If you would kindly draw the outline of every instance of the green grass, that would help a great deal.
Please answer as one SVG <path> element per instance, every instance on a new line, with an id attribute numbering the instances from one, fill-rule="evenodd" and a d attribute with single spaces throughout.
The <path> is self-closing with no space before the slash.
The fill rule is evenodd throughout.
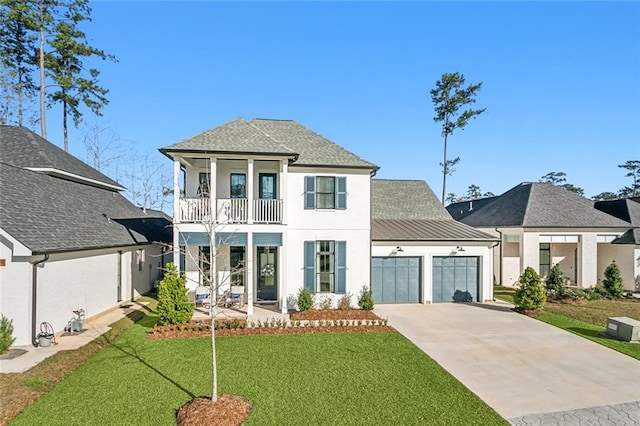
<path id="1" fill-rule="evenodd" d="M 640 344 L 620 341 L 600 335 L 605 331 L 607 318 L 624 316 L 640 320 L 640 303 L 636 302 L 603 299 L 599 300 L 589 301 L 585 304 L 553 303 L 546 302 L 542 315 L 537 317 L 537 319 L 585 338 L 640 360 Z M 496 298 L 513 303 L 514 288 L 506 287 L 494 287 L 494 294 Z"/>
<path id="2" fill-rule="evenodd" d="M 395 332 L 371 332 L 367 333 L 348 333 L 234 337 L 218 338 L 219 392 L 240 395 L 252 403 L 253 409 L 247 425 L 314 424 L 476 424 L 480 425 L 507 424 L 500 416 L 404 337 Z M 59 385 L 15 419 L 12 425 L 103 424 L 175 425 L 175 409 L 192 398 L 211 394 L 210 340 L 206 338 L 162 340 L 145 340 L 145 333 L 153 321 L 143 319 L 78 369 Z"/>
<path id="3" fill-rule="evenodd" d="M 636 359 L 640 360 L 640 344 L 625 342 L 601 335 L 604 331 L 604 327 L 587 322 L 557 314 L 550 312 L 545 312 L 540 316 L 537 319 L 568 331 L 612 349 L 632 357 Z"/>

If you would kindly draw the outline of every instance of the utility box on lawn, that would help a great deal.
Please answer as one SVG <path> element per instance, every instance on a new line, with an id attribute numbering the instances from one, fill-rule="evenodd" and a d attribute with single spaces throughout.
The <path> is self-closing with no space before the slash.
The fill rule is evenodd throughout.
<path id="1" fill-rule="evenodd" d="M 607 321 L 606 335 L 607 335 L 623 341 L 632 342 L 640 342 L 640 321 L 626 317 L 610 317 Z"/>

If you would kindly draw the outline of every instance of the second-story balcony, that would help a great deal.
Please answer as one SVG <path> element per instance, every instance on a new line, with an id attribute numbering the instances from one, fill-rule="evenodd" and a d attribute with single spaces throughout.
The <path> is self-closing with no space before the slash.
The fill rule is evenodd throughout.
<path id="1" fill-rule="evenodd" d="M 177 221 L 183 223 L 202 223 L 225 224 L 248 224 L 252 223 L 261 224 L 281 224 L 283 217 L 283 200 L 279 199 L 263 199 L 251 200 L 251 206 L 249 206 L 250 201 L 244 198 L 219 199 L 215 200 L 215 211 L 213 215 L 211 213 L 211 199 L 201 197 L 199 198 L 180 198 Z"/>

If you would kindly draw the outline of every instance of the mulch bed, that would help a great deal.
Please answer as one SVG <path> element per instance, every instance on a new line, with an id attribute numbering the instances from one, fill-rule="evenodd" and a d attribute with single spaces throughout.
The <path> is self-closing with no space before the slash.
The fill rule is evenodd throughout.
<path id="1" fill-rule="evenodd" d="M 304 326 L 280 328 L 273 327 L 261 328 L 249 328 L 227 329 L 215 330 L 216 337 L 235 336 L 264 335 L 305 334 L 311 334 L 345 332 L 365 332 L 394 331 L 393 327 L 386 325 L 357 325 L 355 326 L 318 326 L 310 327 Z M 210 330 L 194 330 L 186 329 L 178 330 L 176 329 L 172 330 L 162 329 L 160 326 L 156 327 L 147 334 L 148 339 L 184 338 L 197 337 L 206 337 L 210 336 Z"/>
<path id="2" fill-rule="evenodd" d="M 510 310 L 530 317 L 535 318 L 543 314 L 544 313 L 540 310 L 525 310 L 515 307 Z"/>
<path id="3" fill-rule="evenodd" d="M 232 395 L 219 395 L 216 402 L 212 402 L 210 398 L 206 397 L 202 397 L 196 398 L 182 405 L 177 411 L 176 418 L 178 426 L 222 425 L 227 426 L 234 426 L 243 424 L 248 418 L 251 412 L 251 405 L 240 396 Z"/>
<path id="4" fill-rule="evenodd" d="M 292 321 L 299 320 L 364 320 L 374 320 L 381 319 L 371 311 L 358 309 L 342 310 L 331 310 L 310 310 L 299 312 L 293 312 L 289 315 Z"/>

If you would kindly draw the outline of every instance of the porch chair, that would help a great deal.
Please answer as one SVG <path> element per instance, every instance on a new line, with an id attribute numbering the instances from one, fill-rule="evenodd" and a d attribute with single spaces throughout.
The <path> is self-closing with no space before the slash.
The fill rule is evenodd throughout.
<path id="1" fill-rule="evenodd" d="M 226 300 L 225 307 L 230 307 L 228 306 L 237 304 L 240 309 L 244 304 L 244 291 L 245 289 L 244 286 L 231 285 L 229 293 Z"/>
<path id="2" fill-rule="evenodd" d="M 208 307 L 211 303 L 210 287 L 200 286 L 196 288 L 195 298 L 195 302 L 196 306 Z"/>

